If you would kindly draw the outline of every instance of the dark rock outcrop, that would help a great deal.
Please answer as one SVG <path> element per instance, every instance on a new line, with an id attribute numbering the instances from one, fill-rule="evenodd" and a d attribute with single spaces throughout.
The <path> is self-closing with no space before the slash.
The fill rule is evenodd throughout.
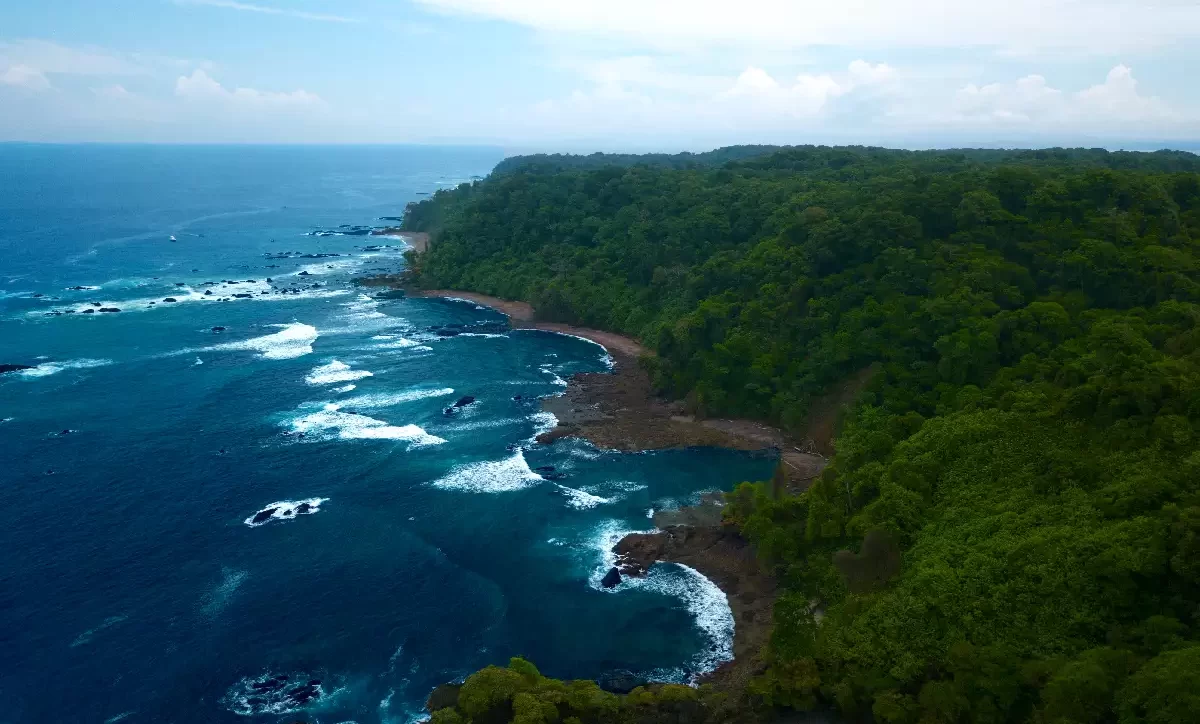
<path id="1" fill-rule="evenodd" d="M 32 366 L 19 364 L 0 364 L 0 374 L 14 372 L 28 369 L 32 369 Z"/>
<path id="2" fill-rule="evenodd" d="M 468 406 L 476 401 L 476 398 L 472 396 L 463 396 L 452 405 L 444 409 L 443 413 L 447 416 L 451 416 L 455 414 L 460 410 Z"/>
<path id="3" fill-rule="evenodd" d="M 606 574 L 601 581 L 601 585 L 605 588 L 612 588 L 620 584 L 622 578 L 620 572 L 617 567 L 613 566 Z"/>
<path id="4" fill-rule="evenodd" d="M 427 700 L 426 705 L 427 711 L 432 712 L 442 709 L 457 706 L 460 691 L 462 687 L 460 684 L 444 684 L 435 688 Z"/>
<path id="5" fill-rule="evenodd" d="M 618 670 L 605 673 L 596 680 L 601 689 L 616 694 L 627 694 L 637 687 L 646 685 L 648 681 L 626 670 Z"/>
<path id="6" fill-rule="evenodd" d="M 560 439 L 577 435 L 580 430 L 574 426 L 560 424 L 554 428 L 547 432 L 542 433 L 536 436 L 535 441 L 540 444 L 551 444 Z"/>

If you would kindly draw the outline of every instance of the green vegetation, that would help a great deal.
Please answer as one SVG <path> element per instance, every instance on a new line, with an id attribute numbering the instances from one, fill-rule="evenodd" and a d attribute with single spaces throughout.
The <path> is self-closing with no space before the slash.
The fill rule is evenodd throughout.
<path id="1" fill-rule="evenodd" d="M 636 688 L 627 695 L 618 696 L 604 691 L 593 681 L 562 681 L 543 677 L 532 663 L 520 658 L 513 658 L 507 668 L 490 666 L 471 675 L 456 692 L 453 687 L 442 687 L 435 694 L 441 707 L 433 712 L 432 724 L 503 724 L 510 721 L 516 724 L 583 724 L 589 722 L 608 722 L 624 724 L 676 724 L 729 721 L 739 714 L 728 706 L 728 697 L 709 686 L 694 688 L 676 684 L 654 685 Z"/>
<path id="2" fill-rule="evenodd" d="M 630 333 L 658 351 L 650 364 L 662 391 L 685 399 L 697 413 L 762 417 L 803 437 L 810 405 L 833 384 L 871 368 L 876 372 L 838 432 L 832 464 L 807 493 L 781 497 L 767 484 L 744 484 L 731 495 L 727 513 L 783 582 L 764 671 L 737 698 L 760 713 L 829 707 L 856 721 L 1077 723 L 1200 722 L 1200 157 L 1182 153 L 1126 154 L 1084 150 L 909 152 L 856 148 L 760 149 L 686 162 L 516 159 L 482 182 L 441 193 L 411 209 L 406 224 L 435 232 L 430 251 L 417 260 L 417 283 L 531 301 L 543 317 Z M 625 721 L 630 704 L 613 704 L 622 715 L 587 714 L 552 701 L 560 720 Z M 534 706 L 513 696 L 516 721 Z M 461 701 L 455 717 L 483 722 Z"/>

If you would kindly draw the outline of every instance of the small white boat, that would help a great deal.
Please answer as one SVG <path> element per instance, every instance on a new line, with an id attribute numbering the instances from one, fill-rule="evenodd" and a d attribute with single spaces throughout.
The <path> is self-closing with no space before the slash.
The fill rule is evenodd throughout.
<path id="1" fill-rule="evenodd" d="M 177 238 L 173 235 L 172 234 L 169 238 L 169 241 L 174 242 L 178 241 L 177 240 Z"/>

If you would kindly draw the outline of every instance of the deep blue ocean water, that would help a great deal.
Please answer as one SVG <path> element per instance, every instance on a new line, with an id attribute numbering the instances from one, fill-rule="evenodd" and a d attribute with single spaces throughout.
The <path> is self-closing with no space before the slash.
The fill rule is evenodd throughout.
<path id="1" fill-rule="evenodd" d="M 493 149 L 47 146 L 0 146 L 0 362 L 36 366 L 0 379 L 0 722 L 409 722 L 433 687 L 514 655 L 530 656 L 550 676 L 591 677 L 619 668 L 679 681 L 728 657 L 733 624 L 723 595 L 697 573 L 659 564 L 647 580 L 601 590 L 610 545 L 625 531 L 650 529 L 649 512 L 770 474 L 770 459 L 706 449 L 633 454 L 600 451 L 579 440 L 539 447 L 530 439 L 551 423 L 535 398 L 558 393 L 570 373 L 606 369 L 604 349 L 583 340 L 533 331 L 439 338 L 431 326 L 505 321 L 500 314 L 455 300 L 375 300 L 348 284 L 353 275 L 403 267 L 399 238 L 313 233 L 384 224 L 422 194 L 487 173 L 502 155 Z M 466 394 L 478 401 L 448 416 L 444 409 Z"/>

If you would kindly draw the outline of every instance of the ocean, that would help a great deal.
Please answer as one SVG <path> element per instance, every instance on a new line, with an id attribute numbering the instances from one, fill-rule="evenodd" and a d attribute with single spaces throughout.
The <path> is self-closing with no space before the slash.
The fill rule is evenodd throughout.
<path id="1" fill-rule="evenodd" d="M 0 722 L 406 722 L 418 718 L 431 688 L 520 654 L 554 677 L 593 677 L 619 669 L 682 682 L 730 657 L 733 622 L 724 594 L 691 569 L 660 563 L 647 578 L 604 591 L 598 583 L 611 562 L 610 546 L 626 532 L 652 529 L 649 512 L 695 501 L 700 493 L 770 476 L 771 459 L 716 448 L 617 454 L 574 439 L 543 447 L 532 440 L 555 421 L 539 410 L 538 397 L 560 393 L 572 373 L 606 369 L 604 348 L 581 339 L 536 331 L 508 331 L 503 315 L 459 300 L 379 299 L 349 283 L 356 275 L 403 269 L 403 239 L 366 234 L 401 215 L 406 203 L 488 172 L 503 154 L 488 148 L 85 146 L 0 145 L 0 363 L 31 366 L 0 376 Z M 447 336 L 446 325 L 464 325 L 469 333 Z"/>

